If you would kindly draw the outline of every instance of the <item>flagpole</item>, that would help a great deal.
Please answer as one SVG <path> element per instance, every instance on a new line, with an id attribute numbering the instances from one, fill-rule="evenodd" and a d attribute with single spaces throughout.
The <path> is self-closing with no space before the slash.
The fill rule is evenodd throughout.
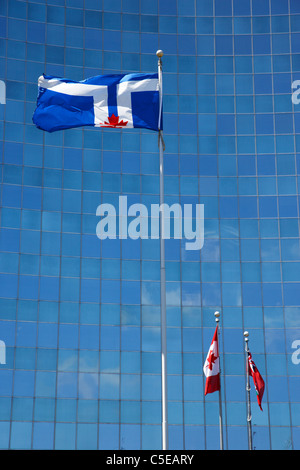
<path id="1" fill-rule="evenodd" d="M 158 60 L 159 97 L 160 101 L 159 112 L 159 156 L 160 178 L 160 263 L 161 287 L 160 291 L 161 295 L 161 351 L 162 397 L 162 446 L 163 450 L 168 450 L 168 413 L 167 390 L 167 351 L 166 328 L 166 282 L 165 259 L 164 228 L 164 160 L 163 162 L 164 145 L 161 122 L 162 118 L 162 61 L 163 51 L 159 49 L 156 53 Z"/>
<path id="2" fill-rule="evenodd" d="M 248 358 L 249 348 L 249 344 L 248 346 L 249 339 L 249 335 L 248 331 L 244 331 L 245 344 L 246 358 L 246 380 L 247 402 L 247 419 L 248 441 L 248 450 L 253 450 L 252 435 L 252 424 L 251 419 L 252 421 L 251 408 L 250 392 L 251 388 L 250 385 L 249 364 Z"/>
<path id="3" fill-rule="evenodd" d="M 222 407 L 221 388 L 221 368 L 219 365 L 220 375 L 220 380 L 219 399 L 219 419 L 220 439 L 220 450 L 224 450 L 223 445 L 223 432 L 222 413 Z M 220 314 L 217 310 L 214 314 L 217 327 L 218 331 L 218 346 L 220 346 L 220 333 L 219 320 Z M 218 350 L 219 356 L 219 364 L 220 362 L 220 353 Z"/>

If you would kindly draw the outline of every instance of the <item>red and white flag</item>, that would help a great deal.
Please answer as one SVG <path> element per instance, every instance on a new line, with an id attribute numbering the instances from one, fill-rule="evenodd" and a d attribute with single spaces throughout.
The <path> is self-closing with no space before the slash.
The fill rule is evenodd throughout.
<path id="1" fill-rule="evenodd" d="M 212 393 L 220 390 L 220 371 L 219 358 L 218 335 L 218 326 L 216 329 L 204 365 L 203 370 L 206 377 L 205 394 Z"/>
<path id="2" fill-rule="evenodd" d="M 264 381 L 255 364 L 252 358 L 252 356 L 250 352 L 248 352 L 248 367 L 249 375 L 252 376 L 254 383 L 255 389 L 256 391 L 258 404 L 261 410 L 263 411 L 261 405 L 262 398 L 264 393 L 265 385 Z"/>

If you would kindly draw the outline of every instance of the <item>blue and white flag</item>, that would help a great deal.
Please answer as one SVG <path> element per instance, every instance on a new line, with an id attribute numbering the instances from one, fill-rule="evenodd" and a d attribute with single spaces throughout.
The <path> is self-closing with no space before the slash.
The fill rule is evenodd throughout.
<path id="1" fill-rule="evenodd" d="M 33 122 L 40 129 L 50 132 L 84 126 L 119 128 L 144 128 L 158 131 L 162 129 L 162 118 L 158 74 L 148 74 L 137 73 L 124 75 L 106 75 L 93 77 L 79 82 L 51 76 L 43 75 L 38 79 L 39 92 L 37 100 L 37 106 L 33 116 Z"/>

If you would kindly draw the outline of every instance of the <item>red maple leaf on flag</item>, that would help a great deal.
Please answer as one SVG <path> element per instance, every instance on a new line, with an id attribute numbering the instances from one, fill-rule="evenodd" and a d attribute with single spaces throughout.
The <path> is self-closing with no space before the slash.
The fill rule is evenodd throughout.
<path id="1" fill-rule="evenodd" d="M 122 121 L 124 120 L 119 121 L 119 116 L 115 116 L 113 113 L 108 119 L 109 122 L 105 121 L 104 124 L 101 124 L 100 127 L 107 127 L 112 128 L 125 127 L 128 123 L 128 121 Z"/>
<path id="2" fill-rule="evenodd" d="M 206 367 L 209 367 L 210 371 L 211 370 L 213 369 L 213 365 L 215 362 L 217 358 L 217 356 L 215 356 L 212 350 L 211 350 L 209 354 L 209 357 L 207 359 L 208 363 Z"/>

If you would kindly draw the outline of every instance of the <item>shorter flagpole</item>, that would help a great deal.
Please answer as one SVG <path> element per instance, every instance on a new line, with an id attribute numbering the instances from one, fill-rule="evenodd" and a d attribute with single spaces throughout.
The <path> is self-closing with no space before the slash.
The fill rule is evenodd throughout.
<path id="1" fill-rule="evenodd" d="M 248 450 L 253 450 L 252 433 L 252 423 L 251 406 L 250 391 L 251 389 L 250 384 L 249 363 L 248 357 L 249 353 L 249 333 L 248 331 L 244 331 L 245 346 L 246 356 L 246 380 L 247 402 L 247 419 L 248 441 Z"/>
<path id="2" fill-rule="evenodd" d="M 220 369 L 220 380 L 219 399 L 219 419 L 220 439 L 220 450 L 224 450 L 223 445 L 223 432 L 222 413 L 222 407 L 221 388 L 221 366 Z M 217 310 L 214 314 L 217 327 L 218 331 L 218 347 L 220 347 L 220 333 L 219 320 L 220 314 Z M 218 350 L 219 356 L 219 364 L 220 362 L 220 353 Z"/>

